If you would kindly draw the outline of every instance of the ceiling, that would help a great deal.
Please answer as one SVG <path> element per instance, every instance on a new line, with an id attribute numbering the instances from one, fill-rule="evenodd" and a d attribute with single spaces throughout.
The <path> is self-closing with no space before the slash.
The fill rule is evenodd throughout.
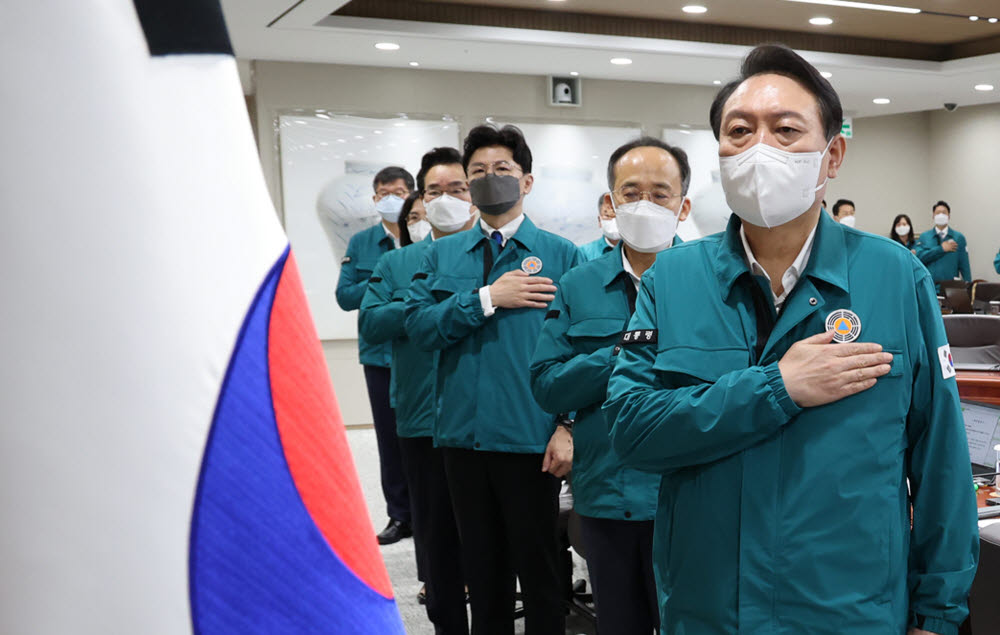
<path id="1" fill-rule="evenodd" d="M 565 0 L 557 3 L 550 0 L 440 0 L 433 2 L 407 0 L 221 0 L 238 58 L 407 68 L 418 61 L 417 73 L 427 69 L 544 75 L 577 72 L 583 77 L 710 86 L 735 76 L 740 59 L 756 41 L 783 41 L 792 45 L 821 70 L 833 73 L 831 80 L 850 115 L 865 116 L 941 108 L 946 101 L 965 106 L 1000 101 L 1000 22 L 935 15 L 910 15 L 798 3 L 785 0 L 691 0 L 709 8 L 706 14 L 691 16 L 678 9 L 687 2 L 651 2 L 647 0 Z M 895 4 L 944 13 L 963 14 L 983 9 L 983 0 L 893 0 Z M 822 15 L 835 20 L 829 27 L 812 27 L 808 18 Z M 388 40 L 401 46 L 397 51 L 376 51 L 374 43 Z M 633 63 L 624 67 L 609 64 L 611 57 L 629 57 Z M 972 86 L 985 83 L 998 87 L 993 92 L 978 92 Z M 889 97 L 889 105 L 874 105 L 873 98 Z M 969 56 L 954 53 L 990 51 Z M 889 0 L 868 0 L 887 5 Z"/>
<path id="2" fill-rule="evenodd" d="M 405 0 L 410 7 L 441 5 L 460 5 L 464 7 L 529 10 L 533 12 L 577 13 L 606 16 L 626 17 L 632 20 L 663 20 L 680 21 L 690 25 L 721 25 L 804 32 L 815 35 L 834 34 L 911 42 L 949 44 L 1000 36 L 1000 21 L 989 24 L 987 17 L 1000 17 L 1000 1 L 990 11 L 983 0 L 871 0 L 872 4 L 903 6 L 922 9 L 922 13 L 914 15 L 792 2 L 785 0 L 700 0 L 661 2 L 646 0 L 617 0 L 611 3 L 606 0 L 498 0 L 490 2 L 479 0 L 448 0 L 422 1 Z M 709 9 L 706 13 L 694 15 L 682 11 L 682 7 L 689 4 L 699 4 Z M 819 16 L 831 18 L 834 24 L 827 26 L 812 26 L 807 20 Z M 389 3 L 374 3 L 369 0 L 357 0 L 347 5 L 362 7 Z M 984 18 L 974 22 L 967 18 L 972 15 Z"/>

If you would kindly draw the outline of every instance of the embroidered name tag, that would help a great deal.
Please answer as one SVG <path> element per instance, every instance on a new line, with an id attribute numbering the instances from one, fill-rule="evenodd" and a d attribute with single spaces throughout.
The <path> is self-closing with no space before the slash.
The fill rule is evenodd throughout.
<path id="1" fill-rule="evenodd" d="M 423 272 L 419 272 L 415 274 L 414 274 L 411 281 L 421 280 L 426 279 L 428 278 L 428 274 Z"/>
<path id="2" fill-rule="evenodd" d="M 642 344 L 657 343 L 658 337 L 658 331 L 654 329 L 655 330 L 641 330 L 625 331 L 622 335 L 620 342 L 621 345 Z"/>
<path id="3" fill-rule="evenodd" d="M 546 320 L 551 319 L 558 318 L 561 312 L 558 310 L 552 310 L 548 311 L 545 317 Z"/>

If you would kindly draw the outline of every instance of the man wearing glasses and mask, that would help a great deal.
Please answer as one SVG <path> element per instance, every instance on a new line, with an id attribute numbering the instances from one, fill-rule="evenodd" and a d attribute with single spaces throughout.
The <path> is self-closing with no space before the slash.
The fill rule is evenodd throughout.
<path id="1" fill-rule="evenodd" d="M 532 386 L 536 401 L 552 414 L 575 411 L 573 469 L 574 508 L 580 516 L 582 538 L 595 599 L 599 632 L 626 635 L 649 635 L 660 625 L 652 563 L 653 522 L 660 476 L 625 467 L 612 450 L 608 436 L 609 426 L 601 410 L 621 336 L 631 318 L 641 275 L 653 265 L 658 253 L 680 242 L 675 236 L 677 225 L 688 216 L 691 205 L 685 194 L 692 174 L 685 152 L 654 138 L 644 137 L 623 145 L 612 153 L 608 166 L 608 183 L 612 191 L 604 196 L 606 205 L 614 210 L 622 240 L 612 251 L 565 274 L 543 327 L 531 366 Z"/>
<path id="2" fill-rule="evenodd" d="M 531 153 L 519 129 L 508 125 L 501 129 L 486 125 L 473 128 L 464 142 L 463 163 L 469 178 L 471 201 L 481 213 L 481 221 L 468 230 L 436 241 L 428 248 L 410 290 L 406 306 L 406 333 L 418 346 L 440 351 L 435 385 L 438 410 L 434 439 L 441 448 L 459 530 L 471 604 L 474 633 L 510 633 L 513 628 L 515 576 L 520 579 L 527 635 L 555 634 L 564 632 L 564 583 L 560 576 L 557 528 L 559 478 L 568 471 L 572 460 L 572 437 L 535 403 L 529 387 L 528 365 L 556 282 L 581 259 L 577 248 L 569 241 L 539 229 L 523 213 L 523 198 L 532 190 Z"/>
<path id="3" fill-rule="evenodd" d="M 709 117 L 719 142 L 722 183 L 732 215 L 727 231 L 665 251 L 642 283 L 635 311 L 609 383 L 605 414 L 612 423 L 611 442 L 626 466 L 661 474 L 654 553 L 663 633 L 731 634 L 744 633 L 956 634 L 967 613 L 966 598 L 976 570 L 978 547 L 976 504 L 954 370 L 930 275 L 910 251 L 886 239 L 852 229 L 819 212 L 823 192 L 844 161 L 846 145 L 839 133 L 843 112 L 835 90 L 810 64 L 788 48 L 773 45 L 755 48 L 744 61 L 740 77 L 721 89 Z"/>

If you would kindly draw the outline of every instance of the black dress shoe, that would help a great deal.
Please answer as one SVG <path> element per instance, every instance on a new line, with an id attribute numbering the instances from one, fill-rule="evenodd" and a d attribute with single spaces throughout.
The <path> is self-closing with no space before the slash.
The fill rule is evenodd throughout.
<path id="1" fill-rule="evenodd" d="M 377 540 L 380 545 L 389 545 L 397 542 L 404 538 L 408 538 L 412 536 L 412 530 L 409 524 L 391 518 L 385 529 L 377 535 Z"/>

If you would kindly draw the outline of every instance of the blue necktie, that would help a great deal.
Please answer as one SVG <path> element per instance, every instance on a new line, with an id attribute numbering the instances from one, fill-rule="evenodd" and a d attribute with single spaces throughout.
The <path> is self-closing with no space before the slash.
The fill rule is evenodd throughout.
<path id="1" fill-rule="evenodd" d="M 498 247 L 502 249 L 503 245 L 503 237 L 501 232 L 494 230 L 490 235 L 490 239 L 495 242 Z"/>

